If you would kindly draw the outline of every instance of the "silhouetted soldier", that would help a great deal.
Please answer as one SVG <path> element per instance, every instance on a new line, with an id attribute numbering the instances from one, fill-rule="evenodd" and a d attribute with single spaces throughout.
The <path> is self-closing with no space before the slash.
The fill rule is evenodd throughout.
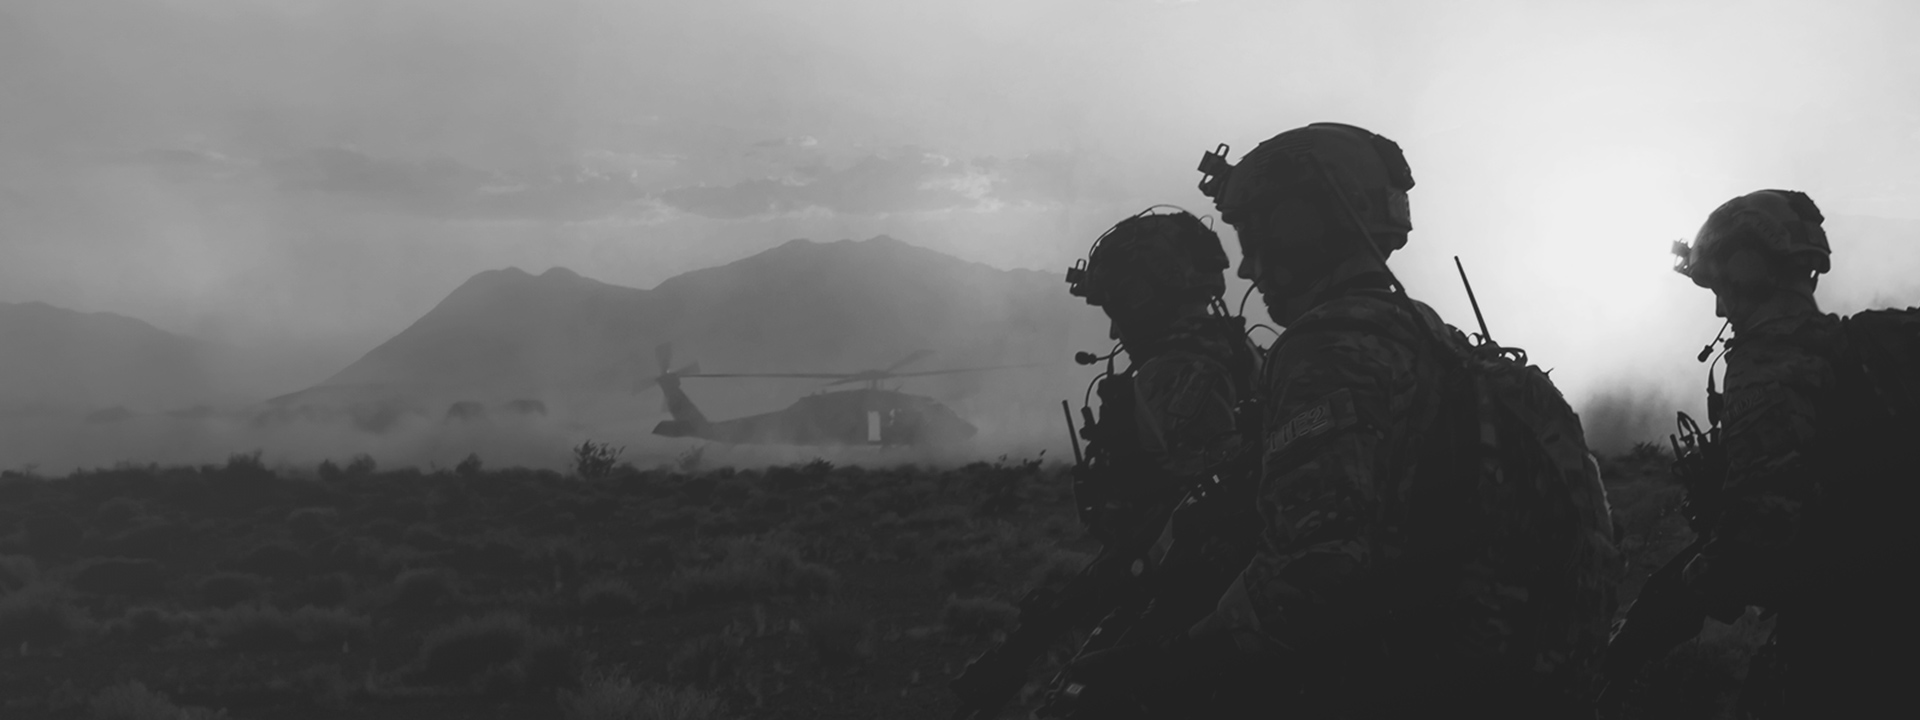
<path id="1" fill-rule="evenodd" d="M 1071 293 L 1104 310 L 1110 319 L 1110 335 L 1124 349 L 1130 365 L 1116 371 L 1112 353 L 1101 359 L 1082 353 L 1083 364 L 1107 360 L 1108 368 L 1097 381 L 1101 416 L 1081 431 L 1088 443 L 1085 461 L 1074 468 L 1074 493 L 1081 520 L 1104 548 L 1088 568 L 1057 594 L 1038 591 L 1023 601 L 1020 625 L 1006 643 L 978 659 L 954 684 L 966 712 L 991 713 L 1021 681 L 1030 658 L 1069 629 L 1099 622 L 1093 646 L 1107 639 L 1181 631 L 1211 610 L 1214 600 L 1251 554 L 1258 520 L 1251 512 L 1251 475 L 1236 426 L 1237 403 L 1249 396 L 1257 375 L 1258 349 L 1247 340 L 1240 318 L 1228 317 L 1221 298 L 1228 261 L 1216 233 L 1190 213 L 1152 214 L 1152 208 L 1117 224 L 1097 240 L 1084 264 L 1068 272 Z"/>
<path id="2" fill-rule="evenodd" d="M 1726 202 L 1709 215 L 1691 247 L 1676 242 L 1677 270 L 1716 295 L 1716 315 L 1726 318 L 1735 335 L 1726 345 L 1725 396 L 1709 396 L 1710 419 L 1724 407 L 1724 482 L 1698 553 L 1677 559 L 1681 592 L 1664 598 L 1670 607 L 1637 604 L 1615 642 L 1616 683 L 1651 658 L 1622 642 L 1646 614 L 1652 624 L 1678 612 L 1689 637 L 1709 615 L 1730 623 L 1754 605 L 1779 615 L 1772 642 L 1752 664 L 1742 706 L 1757 717 L 1856 717 L 1882 713 L 1902 681 L 1890 677 L 1884 651 L 1912 647 L 1894 638 L 1912 636 L 1905 582 L 1914 563 L 1909 515 L 1917 473 L 1913 461 L 1916 381 L 1920 376 L 1920 312 L 1870 310 L 1845 319 L 1821 312 L 1813 295 L 1819 275 L 1830 269 L 1830 251 L 1819 210 L 1805 193 L 1764 189 Z M 1654 649 L 1662 653 L 1682 636 Z"/>
<path id="3" fill-rule="evenodd" d="M 1414 183 L 1397 144 L 1358 127 L 1320 122 L 1269 138 L 1234 167 L 1210 153 L 1202 186 L 1238 233 L 1244 258 L 1239 274 L 1255 282 L 1274 321 L 1288 328 L 1268 353 L 1258 399 L 1264 414 L 1264 449 L 1257 507 L 1264 520 L 1263 543 L 1210 616 L 1173 642 L 1088 656 L 1075 666 L 1089 681 L 1088 697 L 1108 689 L 1112 717 L 1564 717 L 1581 715 L 1613 609 L 1612 589 L 1620 570 L 1600 481 L 1589 459 L 1577 419 L 1544 376 L 1517 349 L 1469 340 L 1399 289 L 1384 259 L 1405 244 L 1410 225 L 1406 192 Z"/>

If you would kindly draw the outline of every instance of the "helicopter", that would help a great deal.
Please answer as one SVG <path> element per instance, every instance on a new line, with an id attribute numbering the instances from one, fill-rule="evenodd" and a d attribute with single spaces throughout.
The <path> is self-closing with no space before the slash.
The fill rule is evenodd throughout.
<path id="1" fill-rule="evenodd" d="M 978 429 L 932 398 L 880 387 L 882 382 L 898 378 L 962 373 L 1026 366 L 1007 365 L 912 372 L 898 371 L 932 353 L 925 350 L 915 352 L 885 368 L 846 373 L 701 373 L 697 362 L 671 371 L 672 345 L 663 343 L 655 349 L 660 374 L 635 386 L 634 393 L 658 386 L 665 396 L 666 410 L 673 418 L 659 422 L 652 434 L 668 437 L 690 437 L 728 444 L 758 444 L 828 446 L 925 446 L 953 444 L 973 437 Z M 829 380 L 825 387 L 862 383 L 866 387 L 811 394 L 782 410 L 720 421 L 709 421 L 680 387 L 684 378 L 780 378 Z"/>

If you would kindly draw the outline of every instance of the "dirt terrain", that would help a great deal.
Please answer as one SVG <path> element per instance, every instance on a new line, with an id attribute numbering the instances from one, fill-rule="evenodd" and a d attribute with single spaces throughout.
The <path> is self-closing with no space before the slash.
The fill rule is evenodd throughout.
<path id="1" fill-rule="evenodd" d="M 945 718 L 955 710 L 946 680 L 1013 625 L 1015 599 L 1036 583 L 1063 584 L 1094 552 L 1072 516 L 1064 467 L 1029 460 L 936 469 L 835 467 L 825 462 L 752 470 L 700 469 L 698 454 L 656 470 L 588 463 L 571 472 L 484 468 L 477 457 L 450 471 L 378 470 L 369 459 L 312 469 L 263 467 L 255 455 L 238 455 L 219 467 L 119 467 L 48 479 L 11 471 L 0 482 L 0 712 L 6 718 L 608 718 Z M 1762 627 L 1749 617 L 1732 626 L 1717 625 L 1651 669 L 1629 704 L 1664 708 L 1661 717 L 1720 717 Z M 1623 602 L 1654 567 L 1689 539 L 1661 453 L 1646 447 L 1603 463 L 1634 571 Z M 1035 666 L 1027 692 L 1003 716 L 1025 717 L 1060 657 Z"/>

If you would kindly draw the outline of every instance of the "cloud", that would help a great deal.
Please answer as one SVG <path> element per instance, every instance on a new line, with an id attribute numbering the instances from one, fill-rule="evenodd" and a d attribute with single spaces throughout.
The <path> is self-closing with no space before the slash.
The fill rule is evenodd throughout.
<path id="1" fill-rule="evenodd" d="M 1056 205 L 1074 201 L 1084 190 L 1077 180 L 1081 158 L 1069 152 L 1045 152 L 1004 159 L 992 156 L 962 160 L 915 148 L 865 154 L 838 168 L 817 159 L 797 160 L 780 176 L 751 178 L 725 184 L 680 186 L 658 193 L 662 203 L 685 212 L 716 219 L 738 219 L 785 215 L 820 210 L 851 216 L 975 209 L 988 210 L 1011 205 Z M 812 147 L 791 141 L 766 141 L 755 147 Z"/>

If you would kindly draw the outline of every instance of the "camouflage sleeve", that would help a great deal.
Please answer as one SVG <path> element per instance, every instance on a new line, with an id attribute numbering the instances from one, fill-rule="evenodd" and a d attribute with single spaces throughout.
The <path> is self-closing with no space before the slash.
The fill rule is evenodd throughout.
<path id="1" fill-rule="evenodd" d="M 1407 429 L 1399 426 L 1410 413 L 1415 391 L 1413 348 L 1375 333 L 1344 329 L 1286 338 L 1268 361 L 1266 432 L 1262 477 L 1257 503 L 1265 524 L 1263 544 L 1240 578 L 1259 629 L 1272 639 L 1296 648 L 1314 646 L 1375 623 L 1364 608 L 1376 605 L 1364 598 L 1382 549 L 1379 513 L 1388 464 L 1387 451 Z"/>
<path id="2" fill-rule="evenodd" d="M 1831 363 L 1818 355 L 1794 346 L 1779 344 L 1746 347 L 1729 358 L 1727 385 L 1727 425 L 1725 429 L 1728 469 L 1721 515 L 1689 583 L 1716 597 L 1742 604 L 1757 603 L 1756 596 L 1770 582 L 1768 568 L 1784 567 L 1783 559 L 1800 541 L 1807 509 L 1819 501 L 1823 479 L 1814 464 L 1813 453 L 1820 421 L 1817 399 L 1834 388 L 1835 380 Z"/>
<path id="3" fill-rule="evenodd" d="M 1204 357 L 1183 354 L 1155 359 L 1136 376 L 1137 410 L 1142 449 L 1155 459 L 1161 470 L 1173 477 L 1192 477 L 1200 474 L 1235 440 L 1233 411 L 1236 399 L 1225 365 Z"/>

